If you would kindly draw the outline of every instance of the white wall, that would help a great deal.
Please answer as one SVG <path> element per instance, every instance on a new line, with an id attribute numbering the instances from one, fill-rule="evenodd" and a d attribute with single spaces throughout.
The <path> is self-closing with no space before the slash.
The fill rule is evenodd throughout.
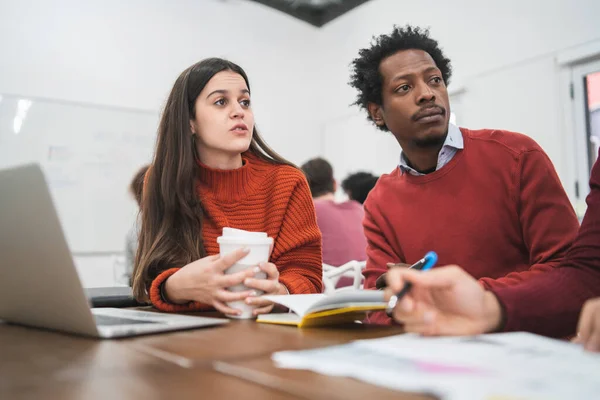
<path id="1" fill-rule="evenodd" d="M 451 97 L 460 125 L 473 128 L 489 127 L 509 129 L 525 133 L 536 139 L 549 154 L 564 182 L 569 182 L 571 154 L 566 154 L 561 102 L 556 55 L 573 47 L 600 39 L 600 3 L 596 0 L 510 0 L 487 2 L 472 0 L 409 2 L 394 0 L 372 0 L 322 28 L 318 29 L 273 10 L 244 0 L 19 0 L 0 0 L 0 94 L 4 93 L 159 111 L 176 76 L 190 64 L 209 56 L 227 57 L 243 66 L 250 76 L 257 123 L 269 143 L 282 154 L 298 164 L 319 154 L 332 160 L 338 179 L 359 168 L 381 173 L 391 170 L 397 162 L 399 149 L 393 137 L 366 124 L 364 113 L 348 105 L 354 101 L 355 92 L 348 85 L 350 63 L 360 48 L 367 46 L 372 35 L 390 32 L 392 25 L 409 23 L 431 27 L 432 37 L 437 38 L 453 62 L 454 75 L 450 93 L 464 87 L 464 92 Z M 87 286 L 105 285 L 115 280 L 111 259 L 80 256 L 76 263 Z M 570 182 L 565 188 L 572 193 Z"/>
<path id="2" fill-rule="evenodd" d="M 52 0 L 0 0 L 0 93 L 7 93 L 151 110 L 160 110 L 174 81 L 183 69 L 205 57 L 216 56 L 229 58 L 243 67 L 250 77 L 257 124 L 270 144 L 283 155 L 298 163 L 313 154 L 313 143 L 318 142 L 318 120 L 302 116 L 315 115 L 317 107 L 312 76 L 317 61 L 311 51 L 317 40 L 317 29 L 264 6 L 243 0 Z"/>
<path id="3" fill-rule="evenodd" d="M 316 115 L 319 105 L 315 98 L 316 84 L 312 79 L 318 61 L 314 56 L 313 48 L 318 42 L 317 29 L 269 8 L 243 0 L 18 0 L 0 0 L 0 94 L 4 93 L 155 111 L 160 110 L 173 83 L 181 71 L 202 58 L 213 56 L 228 58 L 242 66 L 249 75 L 257 125 L 269 144 L 281 154 L 295 163 L 313 156 L 320 141 L 319 120 L 308 116 Z M 113 255 L 78 255 L 76 265 L 85 286 L 109 286 L 117 283 Z"/>
<path id="4" fill-rule="evenodd" d="M 74 255 L 74 262 L 81 282 L 84 287 L 101 287 L 124 286 L 128 286 L 128 280 L 124 263 L 124 257 L 120 255 L 88 254 Z"/>
<path id="5" fill-rule="evenodd" d="M 324 27 L 322 33 L 322 52 L 321 91 L 327 95 L 321 108 L 326 111 L 321 115 L 324 126 L 343 116 L 347 120 L 363 113 L 356 108 L 346 106 L 354 101 L 355 91 L 347 85 L 350 61 L 357 56 L 358 49 L 368 46 L 372 36 L 390 32 L 393 24 L 402 25 L 408 23 L 431 28 L 432 37 L 437 39 L 452 62 L 455 71 L 448 91 L 464 88 L 465 92 L 459 95 L 460 103 L 459 125 L 471 128 L 500 128 L 518 131 L 533 137 L 546 151 L 554 163 L 568 192 L 572 195 L 570 168 L 566 163 L 573 157 L 565 152 L 563 131 L 560 127 L 561 102 L 559 83 L 559 70 L 555 62 L 556 56 L 564 50 L 600 38 L 600 3 L 596 0 L 527 0 L 486 1 L 466 0 L 424 2 L 406 2 L 394 0 L 372 0 Z M 342 177 L 349 171 L 376 164 L 372 169 L 377 172 L 389 170 L 395 166 L 399 152 L 397 145 L 394 152 L 387 148 L 375 149 L 369 140 L 381 141 L 378 131 L 365 125 L 346 123 L 343 135 L 355 139 L 353 146 L 344 145 L 345 153 L 337 152 L 334 139 L 323 141 L 330 144 L 323 150 L 325 156 L 334 159 L 339 166 L 336 176 Z M 365 147 L 372 153 L 366 154 Z M 342 137 L 341 133 L 331 133 Z"/>

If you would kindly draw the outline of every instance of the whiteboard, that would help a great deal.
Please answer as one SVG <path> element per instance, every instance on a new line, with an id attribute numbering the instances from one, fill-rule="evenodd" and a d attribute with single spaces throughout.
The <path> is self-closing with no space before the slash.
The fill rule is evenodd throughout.
<path id="1" fill-rule="evenodd" d="M 43 169 L 71 251 L 77 253 L 100 252 L 120 252 L 124 250 L 126 233 L 134 223 L 138 211 L 135 201 L 128 192 L 129 183 L 137 170 L 152 159 L 159 116 L 158 112 L 122 109 L 8 95 L 2 95 L 0 102 L 0 168 L 33 162 L 39 163 Z"/>

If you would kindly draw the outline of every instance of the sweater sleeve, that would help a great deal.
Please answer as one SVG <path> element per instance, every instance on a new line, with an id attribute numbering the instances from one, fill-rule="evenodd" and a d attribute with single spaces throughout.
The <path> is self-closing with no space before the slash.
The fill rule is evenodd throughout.
<path id="1" fill-rule="evenodd" d="M 590 181 L 590 193 L 587 198 L 588 207 L 578 235 L 560 267 L 547 273 L 516 286 L 502 287 L 490 287 L 503 305 L 506 313 L 505 331 L 521 330 L 554 337 L 564 337 L 574 333 L 580 311 L 585 301 L 600 294 L 600 162 L 595 162 Z"/>
<path id="2" fill-rule="evenodd" d="M 387 272 L 387 262 L 406 263 L 404 254 L 398 254 L 392 247 L 383 233 L 382 230 L 386 223 L 378 207 L 378 198 L 377 193 L 373 193 L 369 197 L 364 207 L 365 214 L 363 222 L 364 230 L 367 241 L 367 260 L 366 267 L 363 272 L 365 279 L 364 288 L 376 290 L 376 280 L 383 274 Z M 382 311 L 368 313 L 368 322 L 375 324 L 391 324 L 392 320 Z M 393 232 L 392 229 L 387 231 Z"/>
<path id="3" fill-rule="evenodd" d="M 559 265 L 576 236 L 579 225 L 574 211 L 550 160 L 540 147 L 524 152 L 520 155 L 515 173 L 517 180 L 515 199 L 522 231 L 523 242 L 529 252 L 529 268 L 523 271 L 513 272 L 501 278 L 483 278 L 479 280 L 486 289 L 517 284 L 528 280 L 535 276 L 551 270 Z"/>
<path id="4" fill-rule="evenodd" d="M 309 187 L 305 179 L 302 175 L 293 190 L 282 222 L 280 231 L 276 239 L 271 258 L 271 262 L 278 267 L 280 275 L 279 281 L 285 285 L 290 294 L 322 293 L 322 254 L 321 233 L 317 225 L 315 211 Z"/>
<path id="5" fill-rule="evenodd" d="M 160 273 L 152 282 L 149 291 L 150 299 L 154 307 L 161 311 L 170 312 L 185 312 L 211 310 L 214 307 L 199 302 L 191 301 L 185 304 L 175 304 L 166 302 L 162 294 L 163 286 L 167 279 L 181 268 L 170 268 Z"/>

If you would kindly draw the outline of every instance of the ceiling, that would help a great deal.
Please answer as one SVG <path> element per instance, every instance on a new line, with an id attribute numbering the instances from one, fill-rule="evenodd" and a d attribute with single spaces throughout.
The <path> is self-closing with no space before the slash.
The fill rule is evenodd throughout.
<path id="1" fill-rule="evenodd" d="M 318 27 L 320 27 L 338 17 L 346 13 L 369 0 L 250 0 L 270 7 Z"/>

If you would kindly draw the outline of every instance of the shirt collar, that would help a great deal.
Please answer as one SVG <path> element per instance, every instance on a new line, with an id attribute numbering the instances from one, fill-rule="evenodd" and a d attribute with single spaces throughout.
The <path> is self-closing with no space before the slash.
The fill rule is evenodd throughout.
<path id="1" fill-rule="evenodd" d="M 456 150 L 460 150 L 464 148 L 464 140 L 460 128 L 453 124 L 449 123 L 447 135 L 442 148 L 452 148 Z M 399 166 L 402 172 L 413 171 L 418 172 L 409 166 L 403 151 L 402 150 L 400 157 L 400 161 Z"/>

